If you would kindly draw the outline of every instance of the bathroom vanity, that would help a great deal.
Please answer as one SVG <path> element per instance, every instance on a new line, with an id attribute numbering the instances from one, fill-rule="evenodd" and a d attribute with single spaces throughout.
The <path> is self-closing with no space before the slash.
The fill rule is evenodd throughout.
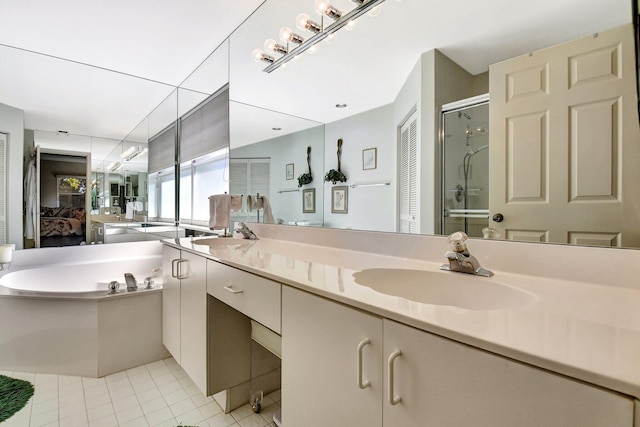
<path id="1" fill-rule="evenodd" d="M 250 326 L 243 331 L 233 319 L 237 315 L 254 319 L 282 338 L 282 421 L 284 426 L 374 426 L 457 425 L 506 426 L 521 425 L 640 426 L 640 356 L 640 291 L 634 283 L 616 283 L 616 276 L 625 276 L 638 261 L 636 251 L 626 251 L 617 273 L 596 275 L 600 248 L 569 248 L 476 241 L 469 243 L 473 252 L 496 276 L 488 278 L 438 270 L 447 247 L 446 238 L 337 230 L 302 230 L 260 224 L 253 229 L 261 240 L 223 239 L 180 239 L 164 241 L 164 343 L 197 384 L 210 395 L 221 388 L 217 377 L 230 370 L 215 365 L 234 352 L 246 359 L 247 347 L 220 336 L 219 324 L 226 324 L 228 334 L 250 337 Z M 233 381 L 224 384 L 246 404 L 250 389 L 232 388 Z M 250 367 L 244 365 L 234 371 L 244 372 L 244 381 L 251 381 Z M 181 277 L 179 293 L 166 275 Z M 532 262 L 521 263 L 519 256 Z"/>

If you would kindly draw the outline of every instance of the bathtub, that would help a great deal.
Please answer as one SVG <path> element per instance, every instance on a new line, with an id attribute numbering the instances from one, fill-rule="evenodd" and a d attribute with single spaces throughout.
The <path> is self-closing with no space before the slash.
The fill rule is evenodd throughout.
<path id="1" fill-rule="evenodd" d="M 16 291 L 31 292 L 60 293 L 79 293 L 107 291 L 109 283 L 114 280 L 120 282 L 120 290 L 126 290 L 126 285 L 124 281 L 124 273 L 132 273 L 137 280 L 139 286 L 143 286 L 144 278 L 153 276 L 156 270 L 154 281 L 159 280 L 158 270 L 161 266 L 162 260 L 157 255 L 138 258 L 87 263 L 54 265 L 50 266 L 30 268 L 6 273 L 0 279 L 0 286 Z"/>
<path id="2" fill-rule="evenodd" d="M 100 377 L 171 356 L 162 344 L 162 294 L 161 283 L 155 282 L 153 289 L 144 289 L 142 283 L 145 277 L 151 276 L 153 269 L 161 265 L 161 244 L 158 248 L 144 251 L 138 256 L 135 249 L 129 254 L 124 246 L 119 256 L 104 260 L 104 253 L 113 257 L 113 253 L 93 251 L 92 257 L 101 261 L 84 260 L 77 264 L 55 262 L 56 257 L 63 253 L 64 260 L 73 259 L 74 252 L 67 249 L 57 252 L 52 247 L 50 253 L 34 252 L 31 258 L 41 261 L 51 255 L 53 264 L 28 266 L 23 263 L 0 276 L 0 370 Z M 133 273 L 138 281 L 138 291 L 127 292 L 124 277 L 125 272 Z M 114 279 L 121 283 L 120 293 L 108 294 L 106 285 Z M 77 252 L 81 259 L 87 252 Z"/>

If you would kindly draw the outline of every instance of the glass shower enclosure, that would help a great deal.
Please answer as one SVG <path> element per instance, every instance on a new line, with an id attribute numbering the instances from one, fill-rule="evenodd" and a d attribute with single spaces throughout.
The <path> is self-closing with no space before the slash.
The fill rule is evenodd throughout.
<path id="1" fill-rule="evenodd" d="M 463 231 L 471 237 L 483 237 L 483 229 L 489 226 L 489 99 L 487 94 L 444 105 L 442 111 L 442 161 L 441 168 L 442 196 L 441 229 L 443 234 L 448 235 L 456 231 Z"/>

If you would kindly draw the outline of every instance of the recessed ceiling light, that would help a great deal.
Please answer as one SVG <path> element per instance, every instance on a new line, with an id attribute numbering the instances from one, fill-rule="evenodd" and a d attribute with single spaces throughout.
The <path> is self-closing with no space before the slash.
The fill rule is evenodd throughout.
<path id="1" fill-rule="evenodd" d="M 347 104 L 345 103 L 338 103 L 340 104 L 336 104 L 335 107 L 338 108 L 346 108 L 347 106 Z"/>

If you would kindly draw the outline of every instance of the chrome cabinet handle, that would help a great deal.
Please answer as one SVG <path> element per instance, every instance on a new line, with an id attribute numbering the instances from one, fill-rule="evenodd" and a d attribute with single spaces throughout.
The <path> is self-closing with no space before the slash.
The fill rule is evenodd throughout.
<path id="1" fill-rule="evenodd" d="M 393 407 L 402 401 L 401 397 L 395 395 L 395 386 L 394 384 L 395 380 L 394 363 L 397 358 L 403 354 L 399 349 L 391 353 L 388 359 L 388 401 Z"/>
<path id="2" fill-rule="evenodd" d="M 233 294 L 240 294 L 244 292 L 242 289 L 234 289 L 232 285 L 227 285 L 229 286 L 224 286 L 224 290 L 225 290 Z"/>
<path id="3" fill-rule="evenodd" d="M 183 275 L 182 272 L 182 265 L 183 263 L 187 263 L 188 261 L 183 259 L 179 259 L 178 261 L 177 259 L 177 274 L 175 277 L 178 279 L 184 279 L 188 278 L 188 275 Z"/>
<path id="4" fill-rule="evenodd" d="M 171 262 L 171 277 L 173 278 L 177 278 L 176 267 L 176 263 L 181 260 L 179 259 L 173 259 Z"/>
<path id="5" fill-rule="evenodd" d="M 363 365 L 362 360 L 363 352 L 363 348 L 367 345 L 371 343 L 370 339 L 364 339 L 358 344 L 357 349 L 357 381 L 359 389 L 364 389 L 370 387 L 370 381 L 363 382 Z"/>

